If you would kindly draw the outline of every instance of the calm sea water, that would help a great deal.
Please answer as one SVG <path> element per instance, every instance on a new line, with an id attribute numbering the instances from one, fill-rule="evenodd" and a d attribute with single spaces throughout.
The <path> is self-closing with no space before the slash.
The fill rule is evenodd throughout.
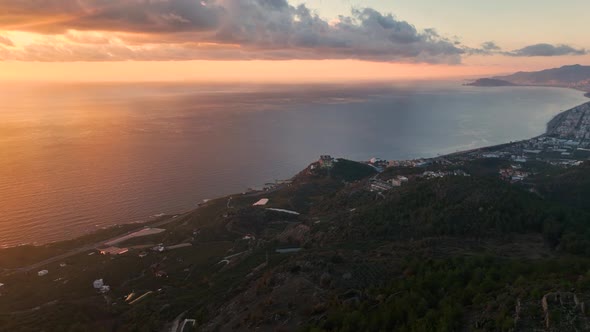
<path id="1" fill-rule="evenodd" d="M 424 157 L 530 137 L 542 133 L 548 120 L 555 114 L 586 101 L 581 93 L 573 90 L 545 88 L 486 88 L 464 87 L 458 82 L 445 83 L 403 83 L 355 86 L 306 85 L 300 86 L 163 84 L 28 85 L 24 84 L 4 84 L 0 90 L 0 247 L 26 243 L 41 243 L 70 238 L 113 224 L 140 221 L 160 213 L 179 213 L 193 208 L 203 199 L 237 192 L 275 180 L 289 178 L 323 153 L 362 161 L 374 157 L 393 159 Z"/>

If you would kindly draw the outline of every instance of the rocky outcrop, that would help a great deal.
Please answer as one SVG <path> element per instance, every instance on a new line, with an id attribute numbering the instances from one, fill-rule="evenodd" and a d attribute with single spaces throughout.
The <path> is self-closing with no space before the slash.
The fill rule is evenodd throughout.
<path id="1" fill-rule="evenodd" d="M 307 235 L 310 231 L 310 227 L 306 225 L 302 224 L 292 225 L 288 226 L 282 233 L 277 236 L 277 240 L 283 243 L 292 243 L 303 244 L 306 240 Z"/>
<path id="2" fill-rule="evenodd" d="M 587 331 L 590 327 L 588 320 L 585 316 L 585 306 L 584 302 L 581 302 L 576 294 L 572 292 L 554 292 L 544 295 L 541 301 L 541 305 L 543 310 L 545 328 L 550 331 L 575 331 L 582 327 L 582 330 Z"/>
<path id="3" fill-rule="evenodd" d="M 479 79 L 472 83 L 466 84 L 468 86 L 493 87 L 510 86 L 512 86 L 516 85 L 512 83 L 504 80 L 488 78 L 481 78 L 483 79 Z"/>

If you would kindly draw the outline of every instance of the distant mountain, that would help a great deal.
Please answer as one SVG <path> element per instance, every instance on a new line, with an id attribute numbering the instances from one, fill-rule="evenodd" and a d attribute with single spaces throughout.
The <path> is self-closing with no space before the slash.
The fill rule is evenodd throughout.
<path id="1" fill-rule="evenodd" d="M 472 86 L 491 87 L 510 86 L 514 86 L 515 84 L 505 80 L 502 80 L 490 78 L 481 78 L 483 79 L 479 79 L 472 83 L 471 83 L 465 85 Z"/>
<path id="2" fill-rule="evenodd" d="M 479 79 L 474 82 L 466 85 L 475 86 L 482 86 L 486 87 L 515 85 L 534 86 L 548 86 L 572 88 L 584 91 L 590 91 L 590 66 L 583 66 L 578 64 L 576 65 L 565 66 L 558 68 L 550 69 L 534 72 L 518 72 L 514 74 L 505 76 L 498 76 L 490 78 L 485 78 Z M 590 92 L 585 96 L 590 97 Z"/>
<path id="3" fill-rule="evenodd" d="M 507 81 L 517 85 L 551 86 L 574 88 L 586 91 L 590 91 L 590 66 L 574 65 L 560 67 L 536 72 L 519 72 L 511 75 L 494 77 L 491 79 Z"/>

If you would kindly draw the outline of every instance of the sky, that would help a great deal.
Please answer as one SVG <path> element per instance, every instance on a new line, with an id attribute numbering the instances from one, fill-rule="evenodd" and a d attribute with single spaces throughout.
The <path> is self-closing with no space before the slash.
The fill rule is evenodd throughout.
<path id="1" fill-rule="evenodd" d="M 483 76 L 523 70 L 537 70 L 576 63 L 590 65 L 590 40 L 587 36 L 587 14 L 590 10 L 590 0 L 497 0 L 493 1 L 473 0 L 145 0 L 0 0 L 0 80 L 66 81 L 329 81 L 450 78 Z"/>

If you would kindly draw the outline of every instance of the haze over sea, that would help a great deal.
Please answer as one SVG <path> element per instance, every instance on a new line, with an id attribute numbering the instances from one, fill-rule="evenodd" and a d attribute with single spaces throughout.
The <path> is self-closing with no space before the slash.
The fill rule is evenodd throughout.
<path id="1" fill-rule="evenodd" d="M 461 86 L 461 82 L 415 82 L 372 85 L 210 85 L 188 84 L 104 84 L 58 85 L 4 84 L 0 94 L 0 246 L 11 246 L 23 243 L 43 243 L 75 237 L 109 225 L 148 220 L 150 216 L 161 213 L 178 213 L 192 209 L 204 199 L 243 191 L 247 188 L 290 177 L 323 154 L 358 160 L 380 157 L 386 159 L 402 159 L 431 156 L 532 137 L 544 132 L 546 122 L 556 114 L 586 101 L 581 92 L 566 89 L 522 87 L 482 88 Z"/>

